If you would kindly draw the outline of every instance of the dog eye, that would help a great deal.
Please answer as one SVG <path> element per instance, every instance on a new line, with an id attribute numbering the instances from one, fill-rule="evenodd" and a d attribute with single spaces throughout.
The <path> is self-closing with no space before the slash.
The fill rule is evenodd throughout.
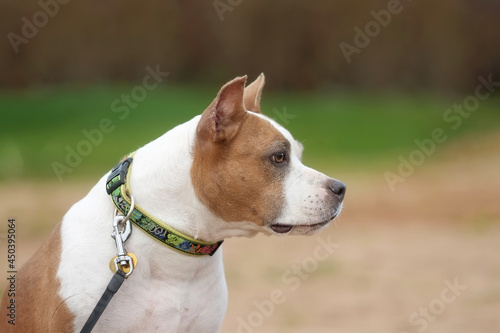
<path id="1" fill-rule="evenodd" d="M 274 155 L 273 156 L 273 161 L 278 164 L 280 164 L 286 161 L 286 154 L 283 152 L 281 152 Z"/>

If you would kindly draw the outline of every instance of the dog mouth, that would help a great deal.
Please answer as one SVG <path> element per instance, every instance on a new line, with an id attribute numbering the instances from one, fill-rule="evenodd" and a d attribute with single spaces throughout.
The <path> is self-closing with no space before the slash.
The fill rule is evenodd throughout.
<path id="1" fill-rule="evenodd" d="M 311 232 L 319 229 L 329 224 L 332 219 L 328 219 L 328 220 L 321 222 L 313 224 L 300 224 L 296 225 L 282 224 L 281 223 L 277 224 L 271 224 L 270 227 L 275 233 L 281 234 L 285 234 L 290 232 L 294 228 L 302 230 L 306 232 Z"/>

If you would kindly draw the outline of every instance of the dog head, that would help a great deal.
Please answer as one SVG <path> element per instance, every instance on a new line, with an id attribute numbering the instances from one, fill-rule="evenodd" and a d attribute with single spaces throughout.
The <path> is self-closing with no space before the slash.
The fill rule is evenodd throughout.
<path id="1" fill-rule="evenodd" d="M 197 127 L 193 153 L 193 162 L 191 170 L 191 179 L 197 197 L 215 215 L 228 223 L 247 221 L 253 223 L 259 231 L 269 234 L 310 234 L 324 227 L 340 213 L 345 192 L 345 185 L 341 182 L 303 165 L 301 160 L 303 147 L 287 130 L 271 119 L 261 114 L 260 101 L 265 76 L 261 74 L 257 80 L 245 88 L 246 77 L 238 77 L 223 86 L 213 101 L 203 113 Z"/>

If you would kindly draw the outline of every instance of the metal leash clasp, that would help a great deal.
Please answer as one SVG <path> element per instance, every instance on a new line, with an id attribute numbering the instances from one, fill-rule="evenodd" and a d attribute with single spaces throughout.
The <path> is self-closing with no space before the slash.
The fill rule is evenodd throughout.
<path id="1" fill-rule="evenodd" d="M 134 268 L 134 262 L 130 255 L 126 252 L 124 245 L 127 240 L 131 234 L 131 228 L 130 217 L 134 209 L 134 199 L 132 195 L 130 195 L 131 199 L 131 203 L 129 211 L 126 216 L 122 215 L 120 211 L 115 208 L 115 214 L 113 224 L 113 232 L 111 236 L 115 241 L 117 252 L 117 257 L 113 258 L 114 265 L 116 270 L 120 270 L 126 273 L 126 278 L 131 274 Z"/>

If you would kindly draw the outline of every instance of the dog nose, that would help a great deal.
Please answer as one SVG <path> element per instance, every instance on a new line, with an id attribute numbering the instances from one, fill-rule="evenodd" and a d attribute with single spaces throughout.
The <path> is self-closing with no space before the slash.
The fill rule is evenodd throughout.
<path id="1" fill-rule="evenodd" d="M 346 185 L 342 182 L 335 179 L 330 179 L 328 182 L 327 186 L 334 194 L 338 196 L 339 200 L 342 201 L 344 197 L 346 190 Z"/>

